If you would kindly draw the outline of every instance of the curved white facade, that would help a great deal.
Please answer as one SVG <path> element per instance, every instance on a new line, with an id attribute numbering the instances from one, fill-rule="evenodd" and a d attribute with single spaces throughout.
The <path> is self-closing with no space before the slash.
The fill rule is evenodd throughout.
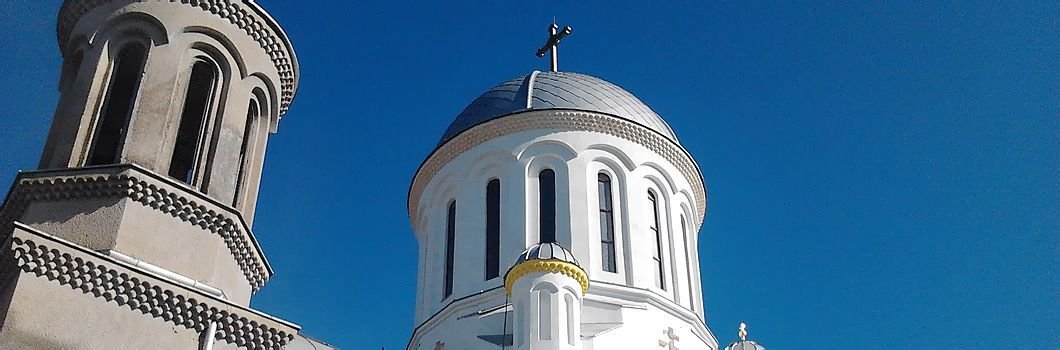
<path id="1" fill-rule="evenodd" d="M 503 286 L 503 273 L 524 249 L 539 242 L 538 173 L 547 168 L 556 173 L 556 242 L 572 251 L 590 278 L 590 288 L 581 301 L 579 345 L 571 349 L 659 348 L 662 340 L 685 349 L 717 349 L 717 341 L 704 324 L 697 241 L 705 203 L 705 190 L 695 161 L 675 142 L 644 126 L 610 115 L 585 111 L 553 109 L 528 111 L 494 119 L 473 127 L 440 146 L 420 167 L 410 191 L 410 215 L 419 246 L 419 267 L 415 325 L 409 349 L 493 349 L 510 340 L 512 326 L 522 324 L 513 319 Z M 494 179 L 500 180 L 500 272 L 498 277 L 486 278 L 486 187 Z M 614 235 L 615 272 L 604 265 L 598 174 L 606 174 L 610 181 Z M 452 237 L 452 294 L 446 295 L 446 278 L 449 208 L 455 202 L 455 220 Z M 662 284 L 657 279 L 657 256 L 662 262 Z M 655 226 L 663 254 L 657 253 Z M 657 220 L 651 196 L 659 211 Z"/>

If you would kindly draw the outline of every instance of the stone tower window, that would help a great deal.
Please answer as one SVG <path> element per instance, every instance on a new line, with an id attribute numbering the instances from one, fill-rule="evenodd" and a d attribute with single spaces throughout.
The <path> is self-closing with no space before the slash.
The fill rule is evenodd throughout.
<path id="1" fill-rule="evenodd" d="M 217 79 L 217 71 L 211 64 L 204 61 L 198 61 L 193 65 L 184 103 L 184 105 L 168 174 L 172 177 L 189 184 L 193 184 L 196 174 L 196 161 L 205 144 L 204 139 L 206 132 L 207 116 L 211 106 L 212 98 Z"/>
<path id="2" fill-rule="evenodd" d="M 663 249 L 662 244 L 662 238 L 660 224 L 658 199 L 653 191 L 649 190 L 648 195 L 649 202 L 652 207 L 653 219 L 649 228 L 652 232 L 655 238 L 655 247 L 652 257 L 656 266 L 655 277 L 656 286 L 662 290 L 666 290 L 665 277 L 665 270 L 662 258 Z"/>
<path id="3" fill-rule="evenodd" d="M 488 280 L 499 276 L 500 256 L 499 257 L 500 235 L 500 179 L 493 179 L 488 182 L 486 190 L 486 216 L 485 269 L 485 278 Z"/>
<path id="4" fill-rule="evenodd" d="M 598 173 L 598 194 L 601 244 L 602 260 L 602 267 L 604 271 L 615 273 L 617 271 L 614 229 L 613 204 L 611 186 L 611 179 L 607 174 Z"/>
<path id="5" fill-rule="evenodd" d="M 114 60 L 112 72 L 106 95 L 94 135 L 86 166 L 112 164 L 119 162 L 123 143 L 143 73 L 146 56 L 146 48 L 140 44 L 130 43 L 121 49 Z"/>
<path id="6" fill-rule="evenodd" d="M 443 299 L 453 294 L 454 274 L 454 260 L 456 215 L 456 202 L 452 201 L 448 207 L 446 229 L 445 267 L 444 280 L 444 286 Z"/>
<path id="7" fill-rule="evenodd" d="M 540 172 L 538 177 L 539 181 L 539 243 L 551 243 L 556 242 L 556 177 L 555 172 L 551 169 L 545 169 Z"/>
<path id="8" fill-rule="evenodd" d="M 234 206 L 239 204 L 246 181 L 248 167 L 251 160 L 250 154 L 251 148 L 254 144 L 252 139 L 256 139 L 257 131 L 257 127 L 261 113 L 256 99 L 251 99 L 249 103 L 248 109 L 239 157 L 238 170 L 238 175 L 236 179 L 235 195 L 232 203 Z"/>

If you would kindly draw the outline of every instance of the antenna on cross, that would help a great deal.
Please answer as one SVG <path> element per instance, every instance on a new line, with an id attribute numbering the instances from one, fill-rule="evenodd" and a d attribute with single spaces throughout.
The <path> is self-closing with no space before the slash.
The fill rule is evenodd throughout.
<path id="1" fill-rule="evenodd" d="M 559 31 L 559 27 L 554 21 L 549 27 L 549 37 L 543 46 L 537 50 L 536 55 L 538 57 L 543 57 L 547 52 L 551 52 L 551 65 L 550 67 L 552 72 L 558 72 L 558 53 L 557 51 L 559 42 L 571 33 L 573 29 L 569 26 L 567 26 L 561 31 Z"/>

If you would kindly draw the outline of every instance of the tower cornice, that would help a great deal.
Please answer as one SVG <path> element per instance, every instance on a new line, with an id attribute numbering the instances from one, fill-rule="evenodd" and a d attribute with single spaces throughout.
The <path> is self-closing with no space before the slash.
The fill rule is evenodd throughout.
<path id="1" fill-rule="evenodd" d="M 276 21 L 262 8 L 252 0 L 167 0 L 170 2 L 200 9 L 206 13 L 227 21 L 248 35 L 268 56 L 275 67 L 280 80 L 280 115 L 285 114 L 294 98 L 297 88 L 299 76 L 299 65 L 289 38 Z M 119 2 L 132 3 L 148 1 L 146 0 L 81 0 L 77 1 L 64 1 L 57 18 L 57 36 L 59 48 L 64 54 L 74 28 L 82 16 L 94 9 L 104 5 Z"/>
<path id="2" fill-rule="evenodd" d="M 151 209 L 176 218 L 189 225 L 200 227 L 221 237 L 250 285 L 255 291 L 263 286 L 272 275 L 273 271 L 254 236 L 238 211 L 205 195 L 190 189 L 185 185 L 132 164 L 88 167 L 74 170 L 68 169 L 21 172 L 15 181 L 0 212 L 0 223 L 11 223 L 24 212 L 31 202 L 50 202 L 75 199 L 120 197 L 127 198 Z"/>

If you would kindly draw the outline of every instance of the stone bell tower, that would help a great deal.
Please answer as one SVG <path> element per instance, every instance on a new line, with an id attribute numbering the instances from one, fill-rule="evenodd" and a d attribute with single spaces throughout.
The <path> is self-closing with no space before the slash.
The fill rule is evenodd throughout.
<path id="1" fill-rule="evenodd" d="M 252 0 L 88 0 L 64 2 L 58 14 L 57 34 L 64 65 L 58 86 L 61 94 L 38 170 L 19 173 L 0 212 L 0 235 L 4 242 L 0 273 L 0 348 L 246 348 L 257 349 L 296 348 L 309 341 L 299 335 L 299 326 L 249 308 L 251 296 L 268 281 L 273 272 L 251 230 L 266 143 L 291 102 L 297 86 L 298 66 L 291 44 L 279 24 Z"/>

